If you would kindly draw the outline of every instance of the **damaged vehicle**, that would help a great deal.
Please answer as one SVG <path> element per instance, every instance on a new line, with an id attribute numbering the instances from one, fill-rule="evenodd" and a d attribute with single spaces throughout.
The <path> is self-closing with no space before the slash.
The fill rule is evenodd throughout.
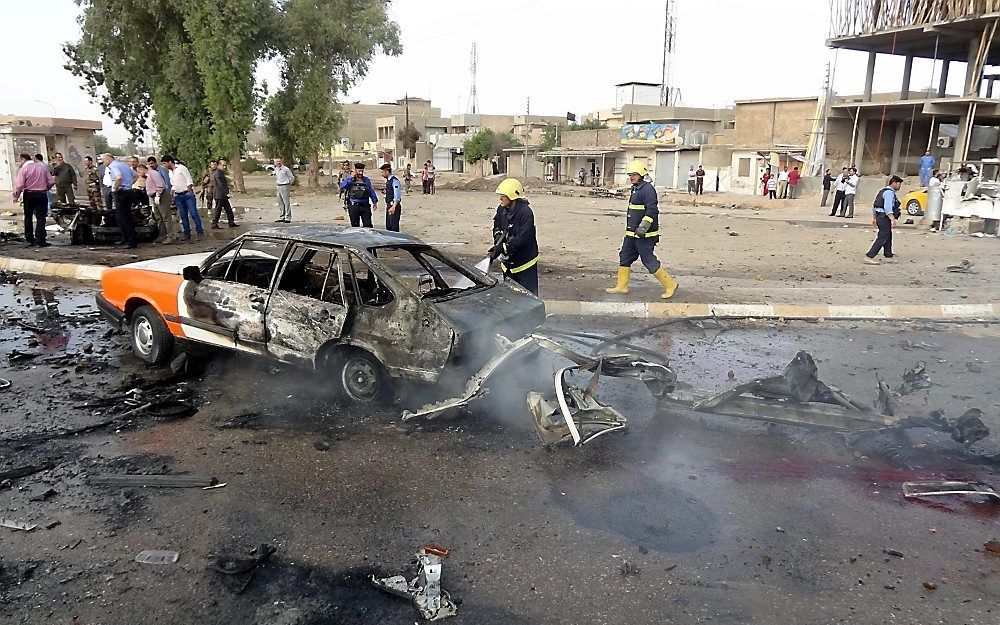
<path id="1" fill-rule="evenodd" d="M 190 254 L 137 262 L 104 271 L 97 303 L 104 317 L 117 328 L 128 329 L 134 354 L 149 365 L 162 365 L 170 359 L 176 341 L 192 341 L 328 371 L 340 392 L 350 400 L 363 403 L 387 398 L 393 380 L 436 382 L 448 367 L 476 370 L 502 347 L 498 335 L 514 341 L 536 330 L 545 319 L 545 304 L 515 283 L 501 281 L 409 235 L 372 229 L 328 226 L 297 226 L 248 232 L 214 253 Z"/>

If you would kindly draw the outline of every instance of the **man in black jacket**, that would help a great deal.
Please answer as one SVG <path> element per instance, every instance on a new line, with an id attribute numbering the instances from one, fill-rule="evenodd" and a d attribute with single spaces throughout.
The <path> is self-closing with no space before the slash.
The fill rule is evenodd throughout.
<path id="1" fill-rule="evenodd" d="M 505 277 L 518 283 L 533 294 L 538 296 L 538 274 L 537 265 L 539 258 L 539 253 L 533 214 L 528 202 L 524 197 L 524 187 L 517 179 L 509 178 L 501 182 L 496 190 L 500 204 L 495 215 L 493 225 L 494 245 L 487 251 L 491 260 L 502 257 L 500 265 Z"/>
<path id="2" fill-rule="evenodd" d="M 211 172 L 212 178 L 213 195 L 215 203 L 215 210 L 214 217 L 211 224 L 211 228 L 216 229 L 220 229 L 219 221 L 223 210 L 225 210 L 228 221 L 228 227 L 233 228 L 238 227 L 234 220 L 234 213 L 229 199 L 230 195 L 228 184 L 228 180 L 226 178 L 227 164 L 225 160 L 218 160 L 218 167 Z"/>

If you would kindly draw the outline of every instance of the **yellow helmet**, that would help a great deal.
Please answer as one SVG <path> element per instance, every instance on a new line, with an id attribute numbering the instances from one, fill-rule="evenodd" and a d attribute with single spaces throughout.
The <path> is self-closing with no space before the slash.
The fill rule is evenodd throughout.
<path id="1" fill-rule="evenodd" d="M 626 170 L 626 174 L 632 174 L 634 173 L 644 177 L 648 174 L 648 169 L 645 163 L 641 161 L 637 160 L 632 160 L 629 164 Z"/>
<path id="2" fill-rule="evenodd" d="M 496 190 L 497 194 L 507 196 L 511 201 L 524 197 L 524 187 L 519 180 L 511 178 L 507 178 L 499 184 Z"/>

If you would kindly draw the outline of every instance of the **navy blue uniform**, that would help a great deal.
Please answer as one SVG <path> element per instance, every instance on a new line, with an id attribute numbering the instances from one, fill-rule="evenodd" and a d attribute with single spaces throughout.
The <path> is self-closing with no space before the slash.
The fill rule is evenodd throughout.
<path id="1" fill-rule="evenodd" d="M 538 295 L 538 279 L 537 266 L 539 254 L 533 215 L 528 201 L 522 198 L 514 201 L 509 207 L 499 206 L 495 215 L 493 230 L 495 245 L 494 254 L 502 254 L 507 258 L 500 266 L 506 277 L 515 281 L 534 294 Z"/>
<path id="2" fill-rule="evenodd" d="M 661 266 L 654 253 L 655 246 L 659 239 L 658 226 L 658 197 L 653 185 L 642 179 L 638 184 L 633 185 L 628 205 L 626 233 L 620 252 L 620 267 L 630 267 L 638 258 L 651 274 L 656 272 Z M 644 222 L 648 222 L 649 226 L 644 236 L 636 234 L 636 229 Z"/>
<path id="3" fill-rule="evenodd" d="M 400 226 L 402 187 L 400 182 L 396 176 L 392 175 L 386 180 L 385 197 L 386 211 L 385 226 L 386 230 L 400 232 Z M 389 210 L 392 206 L 394 201 L 398 203 L 394 212 L 390 214 Z"/>
<path id="4" fill-rule="evenodd" d="M 363 222 L 364 227 L 372 228 L 372 205 L 378 203 L 378 198 L 369 178 L 364 175 L 359 179 L 352 176 L 344 180 L 340 188 L 345 190 L 348 198 L 348 211 L 352 227 L 358 227 Z"/>

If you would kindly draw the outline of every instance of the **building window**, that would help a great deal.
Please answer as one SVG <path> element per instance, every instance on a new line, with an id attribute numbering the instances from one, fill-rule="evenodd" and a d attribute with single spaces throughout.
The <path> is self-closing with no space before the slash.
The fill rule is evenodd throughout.
<path id="1" fill-rule="evenodd" d="M 738 164 L 738 177 L 750 177 L 751 159 L 749 158 L 740 158 Z"/>

